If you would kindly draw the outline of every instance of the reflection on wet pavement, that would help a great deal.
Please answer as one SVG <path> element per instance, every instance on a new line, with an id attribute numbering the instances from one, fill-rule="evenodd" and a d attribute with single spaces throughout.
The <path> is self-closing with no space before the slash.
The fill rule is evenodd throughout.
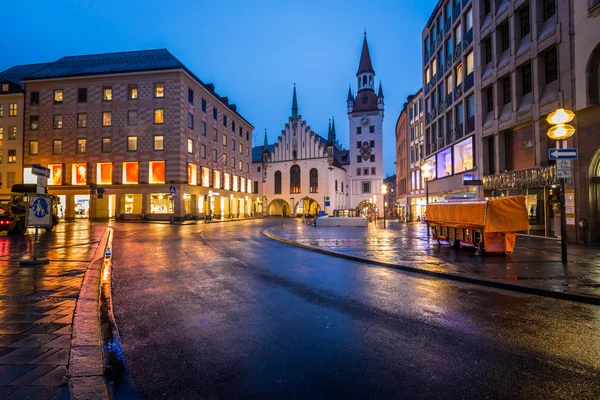
<path id="1" fill-rule="evenodd" d="M 284 225 L 277 225 L 268 230 L 274 235 L 299 243 L 349 255 L 437 272 L 453 274 L 474 278 L 508 282 L 519 285 L 569 293 L 600 297 L 600 248 L 596 246 L 575 245 L 569 247 L 570 261 L 566 266 L 561 263 L 560 241 L 518 235 L 515 252 L 509 255 L 489 253 L 484 256 L 475 256 L 472 247 L 466 247 L 456 250 L 447 245 L 438 245 L 435 240 L 427 238 L 425 224 L 401 224 L 396 221 L 388 221 L 388 229 L 383 229 L 381 225 L 369 224 L 369 228 L 316 228 L 289 219 Z"/>

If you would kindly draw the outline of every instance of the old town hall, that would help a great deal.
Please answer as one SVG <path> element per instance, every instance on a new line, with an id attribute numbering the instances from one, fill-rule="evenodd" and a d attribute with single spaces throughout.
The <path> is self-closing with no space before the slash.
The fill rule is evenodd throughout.
<path id="1" fill-rule="evenodd" d="M 383 198 L 380 194 L 380 188 L 383 182 L 383 135 L 384 97 L 380 82 L 377 95 L 375 89 L 375 75 L 365 32 L 358 71 L 356 96 L 349 87 L 347 102 L 349 124 L 349 149 L 344 149 L 337 139 L 334 119 L 330 120 L 327 137 L 314 132 L 298 112 L 298 105 L 295 85 L 293 90 L 292 113 L 276 142 L 269 145 L 265 131 L 264 145 L 252 148 L 254 192 L 260 197 L 258 211 L 266 215 L 282 215 L 287 216 L 316 215 L 319 210 L 331 215 L 334 210 L 356 209 L 360 211 L 367 207 L 377 210 L 380 215 L 383 210 Z"/>

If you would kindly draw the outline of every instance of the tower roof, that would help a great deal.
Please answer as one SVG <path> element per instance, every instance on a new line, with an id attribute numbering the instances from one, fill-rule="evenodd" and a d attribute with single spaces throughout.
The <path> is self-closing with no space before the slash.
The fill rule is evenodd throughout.
<path id="1" fill-rule="evenodd" d="M 357 76 L 363 73 L 369 72 L 375 75 L 375 72 L 372 65 L 370 53 L 366 37 L 366 31 L 365 33 L 362 48 L 359 66 L 357 73 Z"/>
<path id="2" fill-rule="evenodd" d="M 334 118 L 332 118 L 331 135 L 331 144 L 334 145 L 335 145 L 336 139 L 335 122 Z"/>
<path id="3" fill-rule="evenodd" d="M 297 101 L 296 88 L 294 83 L 293 95 L 292 108 L 292 118 L 298 118 L 298 106 Z"/>

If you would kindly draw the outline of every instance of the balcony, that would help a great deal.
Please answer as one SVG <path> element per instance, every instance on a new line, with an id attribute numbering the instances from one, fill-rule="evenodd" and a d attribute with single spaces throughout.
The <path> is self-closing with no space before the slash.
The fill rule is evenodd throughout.
<path id="1" fill-rule="evenodd" d="M 444 137 L 442 136 L 437 138 L 437 147 L 440 149 L 444 147 Z"/>
<path id="2" fill-rule="evenodd" d="M 453 61 L 455 62 L 459 60 L 462 54 L 463 50 L 463 43 L 461 42 L 459 43 L 458 43 L 455 49 Z"/>

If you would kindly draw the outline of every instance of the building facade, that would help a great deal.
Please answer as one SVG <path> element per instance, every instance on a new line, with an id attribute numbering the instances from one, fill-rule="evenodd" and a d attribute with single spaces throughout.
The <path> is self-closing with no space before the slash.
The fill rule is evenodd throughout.
<path id="1" fill-rule="evenodd" d="M 523 0 L 473 1 L 439 1 L 423 33 L 425 117 L 425 151 L 431 174 L 429 185 L 430 201 L 448 198 L 465 198 L 484 195 L 489 196 L 526 195 L 531 234 L 554 237 L 560 234 L 559 192 L 554 163 L 548 159 L 548 150 L 557 144 L 545 135 L 549 127 L 546 121 L 548 114 L 559 108 L 571 108 L 573 104 L 572 48 L 570 36 L 572 10 L 570 0 Z M 483 187 L 465 187 L 464 180 L 483 178 Z"/>
<path id="2" fill-rule="evenodd" d="M 13 184 L 23 183 L 23 152 L 24 88 L 21 80 L 26 76 L 45 66 L 45 64 L 32 64 L 30 65 L 21 65 L 13 67 L 0 73 L 0 194 L 5 193 L 10 193 Z"/>
<path id="3" fill-rule="evenodd" d="M 350 192 L 350 208 L 361 208 L 369 203 L 374 195 L 378 215 L 382 216 L 383 204 L 383 199 L 380 194 L 383 181 L 383 137 L 384 97 L 382 87 L 380 82 L 377 95 L 375 93 L 375 76 L 365 32 L 357 76 L 357 93 L 354 97 L 350 88 L 348 93 L 347 104 L 349 123 L 349 143 L 351 166 L 349 170 Z"/>
<path id="4" fill-rule="evenodd" d="M 400 221 L 406 221 L 408 212 L 408 190 L 409 168 L 409 162 L 407 144 L 408 140 L 407 133 L 407 105 L 406 102 L 398 118 L 395 129 L 396 139 L 396 181 L 397 195 L 395 208 Z"/>
<path id="5" fill-rule="evenodd" d="M 407 133 L 409 146 L 408 155 L 408 164 L 409 172 L 407 203 L 407 221 L 412 222 L 420 221 L 421 216 L 425 215 L 426 208 L 425 187 L 425 182 L 422 177 L 421 168 L 424 158 L 425 151 L 424 134 L 423 94 L 422 89 L 415 94 L 408 97 L 407 102 L 408 115 L 407 116 Z"/>
<path id="6" fill-rule="evenodd" d="M 213 84 L 205 84 L 166 50 L 144 51 L 68 57 L 49 64 L 25 78 L 24 181 L 32 179 L 30 171 L 31 163 L 50 167 L 49 192 L 58 195 L 61 200 L 61 210 L 65 218 L 88 217 L 101 219 L 112 218 L 174 219 L 199 218 L 210 213 L 218 217 L 245 216 L 251 213 L 251 201 L 246 197 L 252 190 L 250 166 L 252 127 L 237 111 L 236 107 L 215 92 Z M 105 190 L 104 196 L 90 195 L 98 186 Z"/>
<path id="7" fill-rule="evenodd" d="M 265 131 L 265 144 L 261 147 L 255 147 L 253 151 L 253 179 L 257 181 L 255 188 L 261 199 L 257 199 L 257 212 L 269 215 L 292 216 L 317 216 L 320 210 L 331 215 L 334 209 L 347 209 L 349 184 L 345 167 L 349 165 L 348 151 L 343 149 L 336 138 L 335 121 L 330 121 L 327 139 L 314 132 L 298 112 L 297 93 L 294 85 L 292 104 L 292 114 L 274 145 L 268 145 Z"/>

